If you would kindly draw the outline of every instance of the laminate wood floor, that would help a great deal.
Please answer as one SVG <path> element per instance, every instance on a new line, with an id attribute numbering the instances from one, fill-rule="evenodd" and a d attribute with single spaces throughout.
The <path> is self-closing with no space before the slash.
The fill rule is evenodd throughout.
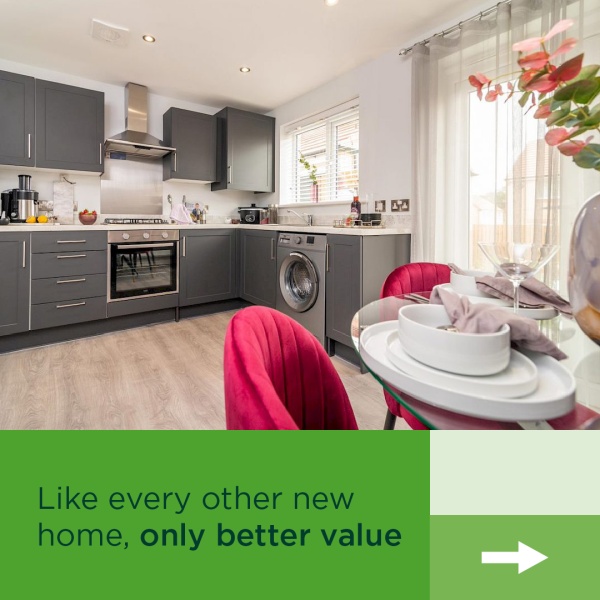
<path id="1" fill-rule="evenodd" d="M 38 348 L 0 355 L 0 429 L 225 429 L 223 389 L 223 346 L 226 328 L 233 311 L 144 327 Z M 333 362 L 348 392 L 360 429 L 382 429 L 386 410 L 381 388 L 369 374 L 361 375 L 356 368 L 334 357 Z M 406 428 L 405 422 L 399 419 L 397 429 Z"/>

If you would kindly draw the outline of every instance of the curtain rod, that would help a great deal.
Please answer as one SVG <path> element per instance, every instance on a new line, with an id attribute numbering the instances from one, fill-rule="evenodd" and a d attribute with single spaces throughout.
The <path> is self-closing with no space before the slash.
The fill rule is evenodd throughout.
<path id="1" fill-rule="evenodd" d="M 472 17 L 462 21 L 448 29 L 443 30 L 423 40 L 401 50 L 400 49 L 399 56 L 404 56 L 410 53 L 416 45 L 425 45 L 430 42 L 433 38 L 447 35 L 461 29 L 462 25 L 465 23 L 481 19 L 498 10 L 499 5 L 510 4 L 511 0 L 502 0 L 494 6 L 478 13 Z"/>

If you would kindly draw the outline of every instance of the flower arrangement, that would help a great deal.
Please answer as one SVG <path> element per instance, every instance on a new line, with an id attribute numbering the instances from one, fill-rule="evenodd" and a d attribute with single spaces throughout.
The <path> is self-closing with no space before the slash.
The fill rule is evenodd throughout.
<path id="1" fill-rule="evenodd" d="M 317 175 L 316 177 L 317 165 L 312 165 L 308 161 L 303 154 L 300 154 L 299 162 L 303 165 L 306 170 L 309 171 L 309 176 L 313 184 L 316 185 L 317 183 Z"/>
<path id="2" fill-rule="evenodd" d="M 600 170 L 600 143 L 591 143 L 595 135 L 590 135 L 583 139 L 575 139 L 587 133 L 600 132 L 600 103 L 592 104 L 600 93 L 600 79 L 597 75 L 600 65 L 583 66 L 583 53 L 557 66 L 552 62 L 555 58 L 572 50 L 578 44 L 576 39 L 567 37 L 551 55 L 546 48 L 546 42 L 573 25 L 573 20 L 560 20 L 545 36 L 532 38 L 513 44 L 513 50 L 519 52 L 518 64 L 521 69 L 518 80 L 503 84 L 497 83 L 480 73 L 469 76 L 469 83 L 477 89 L 478 98 L 482 99 L 484 86 L 486 90 L 485 100 L 492 103 L 505 94 L 507 100 L 516 93 L 522 93 L 518 103 L 523 107 L 530 103 L 529 109 L 537 107 L 533 116 L 537 119 L 545 119 L 546 125 L 550 128 L 545 137 L 546 144 L 556 146 L 563 155 L 570 156 L 579 167 Z"/>

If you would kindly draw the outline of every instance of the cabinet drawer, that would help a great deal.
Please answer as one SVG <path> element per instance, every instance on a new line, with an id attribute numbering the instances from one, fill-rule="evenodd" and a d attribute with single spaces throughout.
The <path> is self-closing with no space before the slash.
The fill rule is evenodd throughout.
<path id="1" fill-rule="evenodd" d="M 64 252 L 40 254 L 32 256 L 32 279 L 106 273 L 107 268 L 106 259 L 106 251 L 83 251 L 81 252 Z"/>
<path id="2" fill-rule="evenodd" d="M 92 231 L 82 230 L 80 231 L 48 232 L 32 233 L 32 253 L 65 252 L 70 252 L 84 250 L 107 250 L 107 233 L 104 231 Z"/>
<path id="3" fill-rule="evenodd" d="M 39 279 L 33 280 L 31 284 L 31 304 L 38 304 L 68 300 L 72 298 L 91 298 L 106 295 L 107 285 L 106 274 L 100 274 Z"/>
<path id="4" fill-rule="evenodd" d="M 31 329 L 33 330 L 65 325 L 102 319 L 106 318 L 107 305 L 106 296 L 102 297 L 79 299 L 33 305 L 31 308 Z"/>

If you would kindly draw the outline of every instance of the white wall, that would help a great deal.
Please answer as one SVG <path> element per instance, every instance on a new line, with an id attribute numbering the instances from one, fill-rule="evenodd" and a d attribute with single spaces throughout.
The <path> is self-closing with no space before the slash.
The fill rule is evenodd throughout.
<path id="1" fill-rule="evenodd" d="M 125 127 L 124 86 L 116 86 L 67 74 L 0 59 L 0 70 L 16 73 L 70 85 L 102 91 L 105 95 L 105 135 L 112 135 L 123 131 Z M 210 206 L 209 215 L 218 220 L 226 216 L 237 216 L 237 208 L 256 201 L 254 193 L 227 191 L 211 192 L 209 184 L 163 182 L 163 203 L 165 216 L 169 213 L 170 208 L 165 199 L 169 193 L 176 199 L 180 199 L 185 194 L 188 202 L 201 202 Z M 17 174 L 24 173 L 32 175 L 32 188 L 39 192 L 41 200 L 53 199 L 53 182 L 59 179 L 59 171 L 16 167 L 0 166 L 0 190 L 18 187 Z M 148 132 L 162 140 L 162 117 L 168 108 L 174 107 L 211 114 L 217 112 L 221 107 L 216 108 L 149 93 L 148 100 L 149 121 Z M 86 208 L 100 212 L 100 176 L 77 173 L 68 178 L 76 182 L 75 197 L 81 210 Z"/>
<path id="2" fill-rule="evenodd" d="M 279 131 L 281 126 L 329 108 L 355 97 L 359 97 L 360 123 L 360 195 L 363 200 L 366 194 L 373 194 L 374 200 L 387 199 L 386 214 L 391 215 L 390 199 L 411 199 L 411 100 L 410 96 L 411 76 L 411 62 L 409 58 L 400 57 L 396 50 L 363 65 L 312 91 L 268 113 L 277 119 L 276 152 L 276 193 L 259 196 L 262 204 L 279 203 Z M 315 215 L 319 223 L 324 222 L 333 215 L 348 215 L 351 206 L 333 205 L 302 207 L 302 212 L 310 212 Z M 392 213 L 395 217 L 393 221 L 397 226 L 410 226 L 410 217 L 405 213 Z"/>

